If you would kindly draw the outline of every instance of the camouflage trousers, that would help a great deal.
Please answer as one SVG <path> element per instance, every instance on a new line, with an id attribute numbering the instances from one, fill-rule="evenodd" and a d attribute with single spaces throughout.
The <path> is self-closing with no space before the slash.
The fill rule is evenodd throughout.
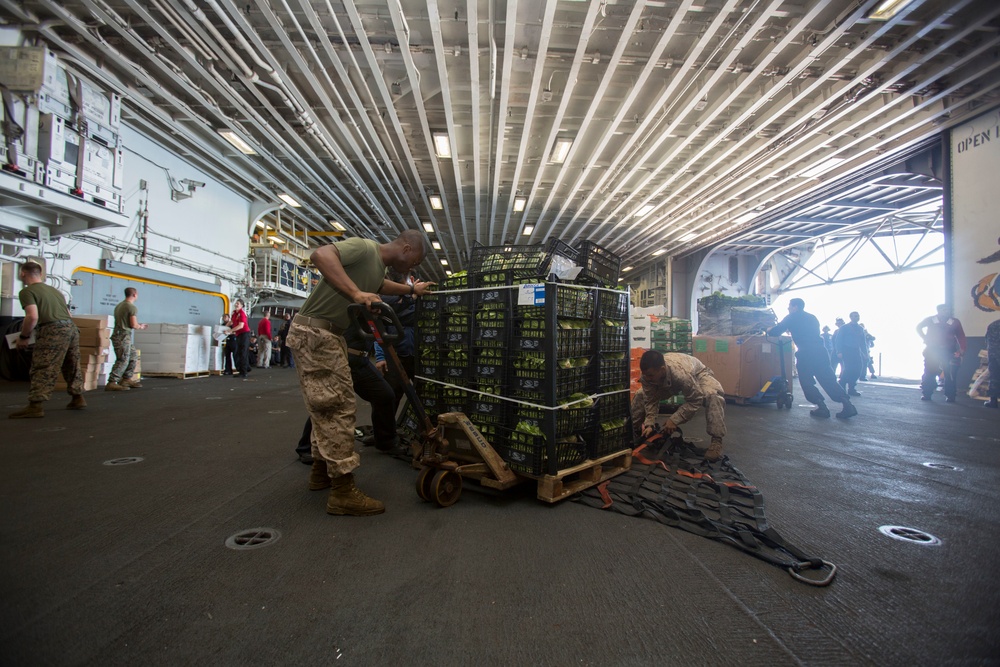
<path id="1" fill-rule="evenodd" d="M 111 337 L 111 342 L 116 355 L 116 359 L 108 379 L 108 383 L 117 383 L 121 381 L 130 379 L 133 375 L 137 360 L 137 354 L 134 346 L 132 329 L 115 329 Z"/>
<path id="2" fill-rule="evenodd" d="M 356 403 L 349 363 L 346 343 L 343 337 L 322 329 L 293 323 L 287 338 L 287 344 L 294 352 L 296 367 L 304 400 L 312 422 L 311 446 L 313 458 L 325 460 L 329 474 L 334 477 L 350 473 L 360 465 L 360 457 L 354 448 Z"/>
<path id="3" fill-rule="evenodd" d="M 703 388 L 705 395 L 703 405 L 705 409 L 706 431 L 709 437 L 723 439 L 727 433 L 724 414 L 725 406 L 725 400 L 721 386 L 712 376 Z M 631 407 L 634 434 L 637 438 L 642 432 L 646 415 L 644 390 L 640 388 L 633 399 Z M 686 409 L 676 411 L 675 418 L 680 417 L 678 426 L 686 422 L 696 411 L 697 407 L 692 408 L 691 404 L 684 404 L 690 406 Z"/>
<path id="4" fill-rule="evenodd" d="M 33 347 L 30 374 L 29 402 L 43 402 L 49 399 L 59 376 L 60 371 L 68 386 L 67 391 L 71 396 L 82 395 L 84 388 L 84 380 L 80 367 L 79 330 L 71 320 L 61 320 L 36 327 L 36 342 Z"/>

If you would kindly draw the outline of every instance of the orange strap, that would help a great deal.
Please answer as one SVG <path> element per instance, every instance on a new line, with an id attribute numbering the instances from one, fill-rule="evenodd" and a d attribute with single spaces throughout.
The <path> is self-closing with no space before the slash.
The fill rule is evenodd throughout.
<path id="1" fill-rule="evenodd" d="M 599 492 L 602 499 L 605 503 L 602 507 L 602 509 L 606 509 L 610 507 L 614 503 L 607 489 L 610 480 L 606 480 L 608 481 L 603 482 L 597 486 Z"/>
<path id="2" fill-rule="evenodd" d="M 660 464 L 665 470 L 669 472 L 669 468 L 662 461 L 649 459 L 641 454 L 641 451 L 646 448 L 648 443 L 645 443 L 633 450 L 632 455 L 633 459 L 645 465 L 653 465 Z M 659 437 L 658 435 L 653 437 Z"/>

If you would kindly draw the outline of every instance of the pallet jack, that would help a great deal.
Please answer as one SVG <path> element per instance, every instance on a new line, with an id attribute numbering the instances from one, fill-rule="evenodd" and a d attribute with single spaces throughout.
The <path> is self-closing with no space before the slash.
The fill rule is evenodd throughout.
<path id="1" fill-rule="evenodd" d="M 787 375 L 784 352 L 787 341 L 779 336 L 776 343 L 778 351 L 780 370 L 780 375 L 773 377 L 764 384 L 757 394 L 748 399 L 749 403 L 757 404 L 775 402 L 778 409 L 784 408 L 791 409 L 793 401 L 792 384 Z"/>
<path id="2" fill-rule="evenodd" d="M 463 477 L 476 479 L 484 486 L 500 490 L 506 489 L 518 484 L 520 480 L 465 414 L 452 412 L 438 415 L 438 425 L 432 423 L 417 394 L 415 387 L 400 363 L 395 347 L 403 329 L 396 313 L 388 304 L 377 302 L 367 309 L 356 303 L 348 307 L 349 316 L 358 324 L 361 334 L 368 343 L 376 342 L 381 346 L 392 369 L 399 373 L 403 383 L 405 394 L 415 411 L 421 427 L 419 441 L 411 443 L 413 466 L 420 469 L 416 483 L 416 490 L 421 499 L 445 507 L 455 504 L 461 496 Z M 453 441 L 461 440 L 470 444 L 469 451 L 463 452 L 453 446 L 445 435 L 447 430 Z M 389 326 L 398 333 L 388 333 Z"/>

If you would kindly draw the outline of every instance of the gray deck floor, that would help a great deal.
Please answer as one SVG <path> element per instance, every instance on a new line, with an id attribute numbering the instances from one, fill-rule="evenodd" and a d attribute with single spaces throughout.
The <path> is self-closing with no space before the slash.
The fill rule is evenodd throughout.
<path id="1" fill-rule="evenodd" d="M 0 468 L 0 665 L 720 665 L 967 665 L 1000 664 L 999 522 L 1000 413 L 962 396 L 955 405 L 919 402 L 916 388 L 868 383 L 857 402 L 861 415 L 848 422 L 811 419 L 798 391 L 793 410 L 727 405 L 727 450 L 736 465 L 762 490 L 770 522 L 790 542 L 839 565 L 838 579 L 827 589 L 798 584 L 785 572 L 724 545 L 658 524 L 565 502 L 550 506 L 536 500 L 530 484 L 499 494 L 468 484 L 458 505 L 440 510 L 420 501 L 414 490 L 415 471 L 397 459 L 364 448 L 358 485 L 387 504 L 386 514 L 372 518 L 330 517 L 324 511 L 326 493 L 306 490 L 307 469 L 292 454 L 305 414 L 293 370 L 256 370 L 246 382 L 224 377 L 185 380 L 145 379 L 146 388 L 126 393 L 90 392 L 86 412 L 65 411 L 65 395 L 52 399 L 42 420 L 5 420 Z M 281 538 L 263 549 L 236 551 L 224 546 L 230 535 L 259 526 L 279 530 Z M 942 539 L 931 547 L 887 538 L 877 530 L 882 525 L 912 526 Z M 0 402 L 10 410 L 25 403 L 27 384 L 0 383 Z M 106 460 L 143 456 L 141 463 L 108 467 Z M 705 438 L 698 419 L 685 430 L 688 437 Z M 959 471 L 924 467 L 927 462 L 957 466 Z"/>

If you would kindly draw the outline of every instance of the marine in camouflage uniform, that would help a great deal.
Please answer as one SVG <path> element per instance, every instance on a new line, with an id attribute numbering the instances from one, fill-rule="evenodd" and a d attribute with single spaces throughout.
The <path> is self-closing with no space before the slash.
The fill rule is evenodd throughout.
<path id="1" fill-rule="evenodd" d="M 348 308 L 353 303 L 369 306 L 379 301 L 378 292 L 389 295 L 424 294 L 432 284 L 420 281 L 411 287 L 384 279 L 388 266 L 405 274 L 422 261 L 426 253 L 426 240 L 420 232 L 408 229 L 392 242 L 380 245 L 370 240 L 354 238 L 317 249 L 310 258 L 324 278 L 307 299 L 292 322 L 286 343 L 293 350 L 302 393 L 312 424 L 311 444 L 313 465 L 308 488 L 315 490 L 330 488 L 326 511 L 331 514 L 364 516 L 384 513 L 384 504 L 369 497 L 356 487 L 352 472 L 360 466 L 360 457 L 354 448 L 355 399 L 348 357 L 348 347 L 343 335 L 350 323 Z"/>
<path id="2" fill-rule="evenodd" d="M 727 432 L 724 415 L 725 398 L 723 388 L 709 368 L 699 360 L 689 355 L 674 353 L 663 354 L 653 350 L 645 352 L 640 360 L 641 378 L 641 389 L 637 392 L 632 404 L 633 427 L 637 437 L 655 424 L 659 410 L 659 402 L 683 393 L 685 400 L 664 425 L 664 431 L 671 432 L 678 426 L 689 421 L 700 408 L 704 407 L 706 412 L 707 432 L 712 441 L 706 453 L 706 458 L 713 461 L 722 457 L 722 441 Z"/>
<path id="3" fill-rule="evenodd" d="M 29 261 L 22 265 L 19 276 L 25 287 L 19 292 L 19 300 L 25 312 L 25 316 L 18 342 L 18 349 L 25 349 L 33 331 L 36 337 L 32 355 L 30 374 L 29 405 L 25 408 L 10 414 L 10 418 L 44 417 L 42 404 L 49 399 L 61 372 L 68 386 L 67 390 L 72 399 L 67 408 L 80 409 L 87 407 L 83 398 L 84 382 L 80 367 L 79 330 L 72 320 L 64 298 L 56 289 L 44 283 L 41 265 Z"/>
<path id="4" fill-rule="evenodd" d="M 125 289 L 125 299 L 116 306 L 114 313 L 115 322 L 111 340 L 112 345 L 115 351 L 116 359 L 109 376 L 105 391 L 119 391 L 134 388 L 141 388 L 141 384 L 133 379 L 134 371 L 137 361 L 137 355 L 134 343 L 134 332 L 136 328 L 145 329 L 146 325 L 138 325 L 137 318 L 138 308 L 133 304 L 137 298 L 137 289 L 129 287 Z"/>

